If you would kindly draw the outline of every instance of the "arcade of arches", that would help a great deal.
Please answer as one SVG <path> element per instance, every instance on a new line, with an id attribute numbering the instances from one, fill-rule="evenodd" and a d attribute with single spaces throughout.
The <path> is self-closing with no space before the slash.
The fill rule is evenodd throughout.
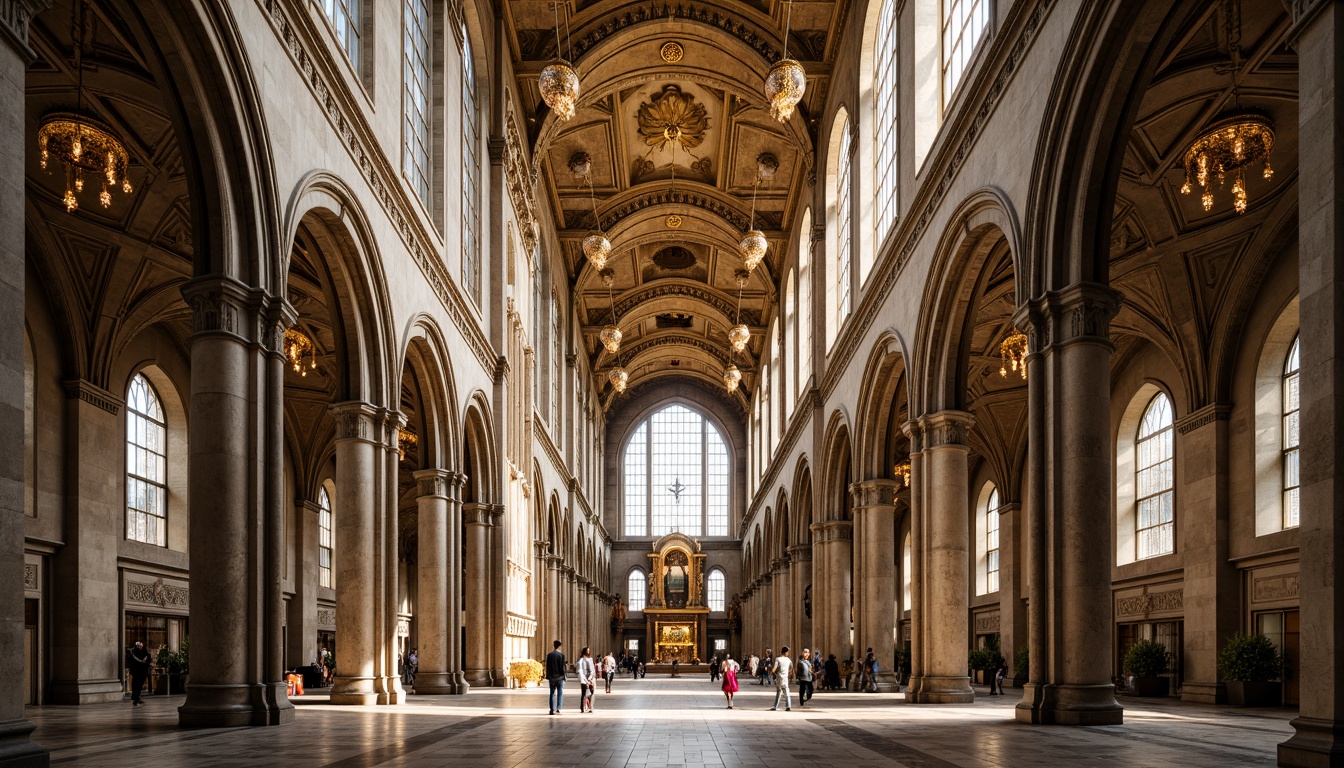
<path id="1" fill-rule="evenodd" d="M 150 684 L 176 699 L 174 725 L 278 726 L 308 717 L 286 692 L 285 673 L 331 657 L 334 679 L 294 699 L 367 715 L 518 686 L 516 662 L 587 645 L 689 664 L 784 645 L 879 661 L 873 707 L 969 706 L 984 690 L 967 663 L 972 648 L 995 648 L 1008 663 L 1009 722 L 1123 726 L 1135 686 L 1123 660 L 1146 640 L 1166 650 L 1168 705 L 1214 708 L 1242 691 L 1218 656 L 1237 633 L 1266 634 L 1285 660 L 1269 702 L 1297 715 L 1275 740 L 1280 765 L 1344 765 L 1344 367 L 1344 0 L 560 0 L 0 0 L 0 314 L 0 437 L 5 441 L 0 519 L 0 764 L 46 764 L 63 747 L 44 732 L 50 705 L 131 713 L 127 647 L 142 640 L 156 653 Z M 766 79 L 783 58 L 799 61 L 807 86 L 793 111 L 773 109 Z M 540 82 L 556 57 L 571 61 L 580 79 L 572 117 Z M 768 246 L 757 264 L 742 239 L 750 229 Z"/>

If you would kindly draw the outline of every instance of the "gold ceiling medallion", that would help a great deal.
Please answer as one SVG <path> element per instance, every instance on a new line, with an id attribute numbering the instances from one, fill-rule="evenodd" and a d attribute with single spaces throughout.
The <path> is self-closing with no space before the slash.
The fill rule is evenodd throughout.
<path id="1" fill-rule="evenodd" d="M 568 59 L 557 55 L 540 73 L 538 84 L 543 101 L 553 110 L 562 121 L 567 121 L 574 116 L 580 93 L 580 82 L 578 74 Z M 552 2 L 551 7 L 555 17 L 557 51 L 559 53 L 561 40 L 559 17 L 559 2 Z M 566 32 L 568 32 L 568 20 L 566 16 Z M 572 46 L 569 56 L 572 60 Z"/>
<path id="2" fill-rule="evenodd" d="M 673 41 L 668 41 L 660 49 L 661 58 L 667 63 L 674 64 L 680 62 L 684 56 L 684 49 L 680 43 Z"/>
<path id="3" fill-rule="evenodd" d="M 1274 141 L 1274 131 L 1268 119 L 1256 113 L 1246 112 L 1223 118 L 1212 125 L 1195 140 L 1184 156 L 1186 178 L 1181 190 L 1184 195 L 1192 192 L 1192 181 L 1198 183 L 1202 190 L 1201 200 L 1204 211 L 1211 211 L 1214 201 L 1212 189 L 1215 178 L 1219 186 L 1224 186 L 1227 174 L 1234 174 L 1232 190 L 1235 211 L 1245 213 L 1248 201 L 1244 173 L 1245 166 L 1263 161 L 1263 179 L 1271 179 L 1273 174 L 1270 159 Z"/>
<path id="4" fill-rule="evenodd" d="M 667 216 L 665 221 L 667 228 L 673 229 L 677 229 L 681 227 L 683 223 L 683 219 L 682 216 L 675 214 L 671 214 Z"/>
<path id="5" fill-rule="evenodd" d="M 773 64 L 765 79 L 764 88 L 772 117 L 781 123 L 789 120 L 806 91 L 806 72 L 799 62 L 788 57 L 788 41 L 791 23 L 792 2 L 788 2 L 782 57 Z"/>
<path id="6" fill-rule="evenodd" d="M 307 376 L 309 370 L 316 369 L 315 346 L 311 339 L 302 332 L 296 328 L 290 328 L 285 331 L 282 341 L 282 350 L 293 371 L 303 377 Z M 303 359 L 306 355 L 309 359 L 305 366 Z"/>
<path id="7" fill-rule="evenodd" d="M 1025 364 L 1025 358 L 1028 352 L 1028 340 L 1026 335 L 1019 331 L 1015 330 L 1000 345 L 1002 363 L 1000 373 L 1002 377 L 1007 378 L 1009 369 L 1019 373 L 1024 381 L 1027 377 L 1027 370 Z"/>
<path id="8" fill-rule="evenodd" d="M 669 145 L 676 145 L 688 151 L 701 145 L 709 126 L 709 120 L 705 106 L 697 102 L 692 95 L 683 93 L 679 85 L 670 84 L 664 86 L 661 92 L 639 106 L 636 116 L 639 132 L 647 146 L 657 150 L 669 149 Z"/>

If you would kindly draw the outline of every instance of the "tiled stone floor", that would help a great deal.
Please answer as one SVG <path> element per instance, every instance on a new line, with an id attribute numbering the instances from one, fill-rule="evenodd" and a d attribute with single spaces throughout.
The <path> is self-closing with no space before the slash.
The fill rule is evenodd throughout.
<path id="1" fill-rule="evenodd" d="M 595 714 L 579 714 L 576 682 L 568 683 L 563 715 L 547 716 L 545 690 L 474 690 L 466 697 L 413 697 L 400 707 L 333 707 L 319 694 L 299 698 L 296 722 L 286 727 L 187 731 L 176 728 L 176 707 L 183 697 L 147 697 L 147 706 L 113 705 L 29 708 L 28 715 L 38 726 L 33 738 L 51 750 L 52 765 L 158 768 L 165 766 L 348 768 L 444 766 L 769 766 L 907 766 L 911 768 L 949 768 L 953 766 L 1272 766 L 1276 745 L 1291 735 L 1288 710 L 1245 710 L 1125 698 L 1125 725 L 1078 728 L 1025 726 L 1011 720 L 1017 696 L 981 697 L 973 704 L 956 706 L 905 706 L 901 695 L 821 693 L 806 707 L 772 713 L 773 688 L 745 684 L 731 712 L 716 686 L 705 679 L 618 679 L 612 695 L 598 694 Z"/>

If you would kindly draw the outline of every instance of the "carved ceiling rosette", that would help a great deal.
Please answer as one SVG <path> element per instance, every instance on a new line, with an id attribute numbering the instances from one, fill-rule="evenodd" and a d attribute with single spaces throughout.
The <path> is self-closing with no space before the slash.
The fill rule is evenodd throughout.
<path id="1" fill-rule="evenodd" d="M 683 93 L 679 85 L 670 84 L 663 87 L 661 92 L 639 106 L 636 116 L 639 132 L 646 145 L 656 150 L 668 149 L 669 143 L 676 142 L 682 149 L 693 150 L 702 144 L 709 126 L 709 120 L 705 106 L 695 101 L 692 95 Z"/>

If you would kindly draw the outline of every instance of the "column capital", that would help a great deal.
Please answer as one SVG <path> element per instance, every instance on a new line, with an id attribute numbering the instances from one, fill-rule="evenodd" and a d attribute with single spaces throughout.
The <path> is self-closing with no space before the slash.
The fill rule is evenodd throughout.
<path id="1" fill-rule="evenodd" d="M 379 409 L 363 401 L 349 401 L 333 404 L 328 407 L 336 422 L 336 440 L 359 440 L 375 444 L 381 444 L 381 426 L 383 419 Z"/>
<path id="2" fill-rule="evenodd" d="M 472 502 L 462 504 L 463 521 L 467 525 L 476 525 L 486 527 L 492 526 L 492 516 L 489 505 Z"/>
<path id="3" fill-rule="evenodd" d="M 1053 345 L 1079 341 L 1110 344 L 1109 323 L 1119 310 L 1123 299 L 1122 294 L 1108 286 L 1089 282 L 1074 284 L 1057 291 L 1051 291 L 1030 301 L 1014 314 L 1014 324 L 1028 336 L 1028 355 L 1043 352 Z"/>
<path id="4" fill-rule="evenodd" d="M 434 497 L 451 498 L 450 483 L 454 473 L 443 469 L 425 469 L 412 472 L 412 475 L 416 482 L 417 488 L 418 497 Z"/>
<path id="5" fill-rule="evenodd" d="M 548 556 L 549 546 L 549 541 L 537 539 L 533 543 L 536 556 L 543 559 Z"/>
<path id="6" fill-rule="evenodd" d="M 877 478 L 851 483 L 850 490 L 855 512 L 872 507 L 895 507 L 897 493 L 904 486 L 901 482 L 891 479 Z"/>
<path id="7" fill-rule="evenodd" d="M 546 554 L 545 559 L 548 569 L 558 571 L 562 571 L 562 564 L 561 566 L 562 559 L 559 555 L 553 554 Z"/>
<path id="8" fill-rule="evenodd" d="M 3 32 L 3 36 L 20 55 L 26 64 L 32 62 L 36 57 L 27 42 L 29 25 L 33 17 L 50 7 L 52 0 L 0 0 L 0 28 Z"/>
<path id="9" fill-rule="evenodd" d="M 781 577 L 787 573 L 787 569 L 790 562 L 788 555 L 787 554 L 783 557 L 777 558 L 771 562 L 772 572 L 776 577 Z"/>
<path id="10" fill-rule="evenodd" d="M 193 336 L 214 335 L 228 335 L 244 342 L 260 341 L 260 330 L 252 320 L 256 315 L 256 292 L 240 281 L 227 276 L 205 276 L 192 279 L 182 286 L 181 294 L 193 313 Z M 2 5 L 7 0 L 0 0 Z"/>
<path id="11" fill-rule="evenodd" d="M 847 520 L 833 520 L 813 524 L 810 529 L 813 534 L 814 544 L 832 541 L 852 541 L 852 522 Z"/>
<path id="12" fill-rule="evenodd" d="M 968 432 L 974 424 L 974 417 L 969 413 L 952 410 L 945 410 L 921 417 L 919 421 L 922 429 L 924 441 L 924 450 L 942 446 L 953 446 L 966 447 Z"/>
<path id="13" fill-rule="evenodd" d="M 795 563 L 810 562 L 812 558 L 812 545 L 796 545 L 788 548 L 791 562 Z"/>
<path id="14" fill-rule="evenodd" d="M 916 420 L 911 420 L 902 424 L 901 429 L 910 442 L 909 454 L 913 456 L 921 452 L 924 447 L 924 430 L 920 423 Z"/>

